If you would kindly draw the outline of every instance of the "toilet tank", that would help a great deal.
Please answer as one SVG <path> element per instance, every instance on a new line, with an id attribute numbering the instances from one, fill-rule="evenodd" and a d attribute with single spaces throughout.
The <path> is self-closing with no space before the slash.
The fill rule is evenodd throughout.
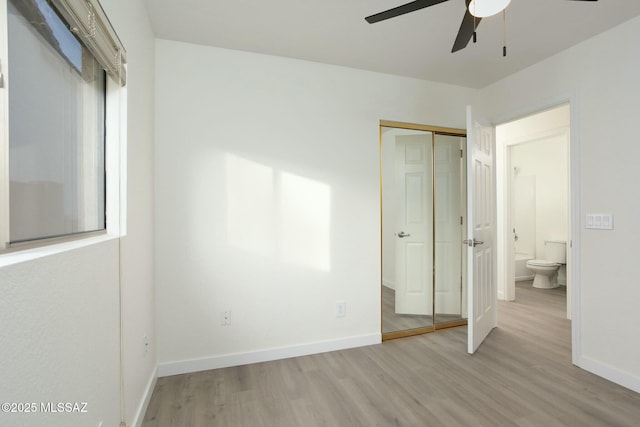
<path id="1" fill-rule="evenodd" d="M 566 264 L 566 241 L 545 241 L 545 260 L 550 261 L 561 264 Z"/>

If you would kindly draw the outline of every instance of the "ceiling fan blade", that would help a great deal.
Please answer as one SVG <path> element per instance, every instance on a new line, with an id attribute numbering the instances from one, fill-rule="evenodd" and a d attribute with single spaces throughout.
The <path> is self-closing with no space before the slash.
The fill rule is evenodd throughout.
<path id="1" fill-rule="evenodd" d="M 465 48 L 468 44 L 472 37 L 475 30 L 478 26 L 482 18 L 474 17 L 467 9 L 464 16 L 451 52 L 453 53 Z M 467 6 L 470 1 L 471 0 L 467 0 Z"/>
<path id="2" fill-rule="evenodd" d="M 379 13 L 366 17 L 365 20 L 370 24 L 378 22 L 385 20 L 418 10 L 438 4 L 449 0 L 416 0 L 414 1 Z"/>

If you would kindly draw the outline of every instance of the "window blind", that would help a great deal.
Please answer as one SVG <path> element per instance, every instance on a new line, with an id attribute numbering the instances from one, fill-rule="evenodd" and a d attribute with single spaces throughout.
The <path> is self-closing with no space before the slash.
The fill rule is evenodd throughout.
<path id="1" fill-rule="evenodd" d="M 124 48 L 98 0 L 49 0 L 68 23 L 73 31 L 84 43 L 107 73 L 124 87 L 126 83 L 126 70 L 124 66 L 126 62 L 126 52 Z"/>

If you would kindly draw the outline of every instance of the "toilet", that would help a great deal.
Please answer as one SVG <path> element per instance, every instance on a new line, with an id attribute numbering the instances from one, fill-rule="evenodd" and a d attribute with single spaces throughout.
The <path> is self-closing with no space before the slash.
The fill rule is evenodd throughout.
<path id="1" fill-rule="evenodd" d="M 566 264 L 566 242 L 562 241 L 545 241 L 545 259 L 534 259 L 526 262 L 526 267 L 535 274 L 533 283 L 533 287 L 543 289 L 550 289 L 558 287 L 557 276 L 558 269 L 562 264 Z"/>

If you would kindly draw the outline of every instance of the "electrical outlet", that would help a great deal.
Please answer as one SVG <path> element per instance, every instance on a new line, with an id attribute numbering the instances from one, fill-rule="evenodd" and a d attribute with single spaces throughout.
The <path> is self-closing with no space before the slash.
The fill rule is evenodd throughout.
<path id="1" fill-rule="evenodd" d="M 221 325 L 226 326 L 231 325 L 231 311 L 229 310 L 225 310 L 227 311 L 223 311 L 221 317 Z"/>
<path id="2" fill-rule="evenodd" d="M 345 317 L 346 315 L 346 302 L 344 301 L 337 301 L 335 306 L 336 310 L 336 317 Z"/>

